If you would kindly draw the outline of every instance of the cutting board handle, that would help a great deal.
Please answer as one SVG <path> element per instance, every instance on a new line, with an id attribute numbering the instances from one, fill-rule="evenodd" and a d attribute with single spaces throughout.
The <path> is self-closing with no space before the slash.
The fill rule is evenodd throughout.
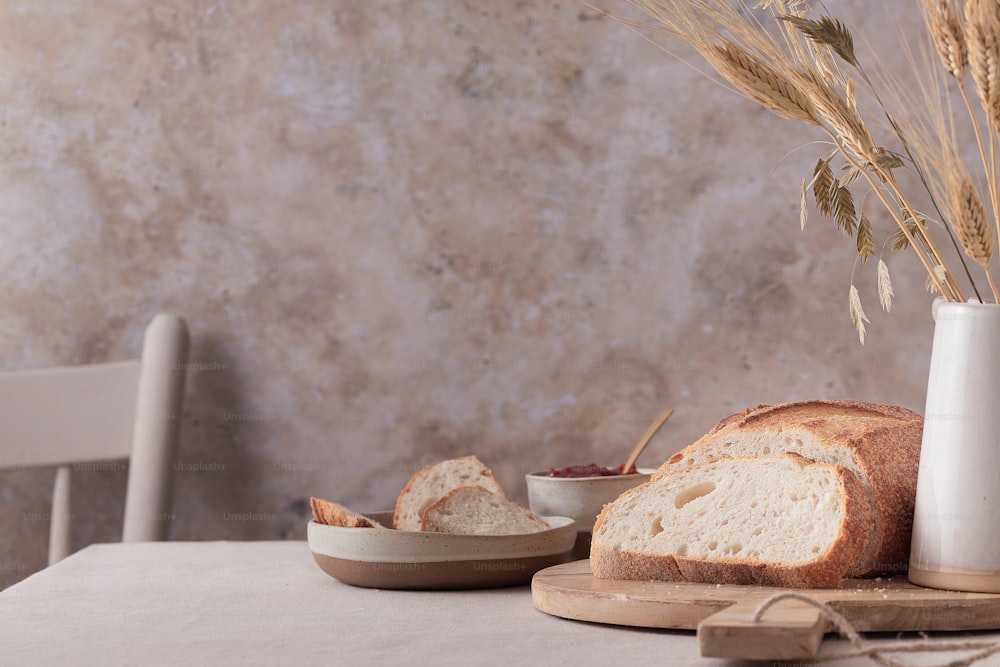
<path id="1" fill-rule="evenodd" d="M 778 601 L 768 608 L 759 622 L 753 620 L 754 613 L 765 598 L 744 600 L 704 619 L 697 625 L 697 637 L 701 656 L 708 657 L 759 660 L 804 660 L 816 657 L 828 624 L 820 609 L 799 600 L 789 599 Z"/>

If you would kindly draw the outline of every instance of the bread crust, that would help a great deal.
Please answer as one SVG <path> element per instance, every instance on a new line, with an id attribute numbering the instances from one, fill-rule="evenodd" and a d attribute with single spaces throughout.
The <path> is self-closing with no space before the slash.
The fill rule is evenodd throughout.
<path id="1" fill-rule="evenodd" d="M 652 479 L 656 480 L 681 462 L 693 451 L 706 444 L 721 441 L 731 434 L 778 432 L 791 428 L 799 429 L 813 436 L 823 447 L 844 448 L 852 454 L 867 484 L 876 507 L 874 542 L 871 549 L 872 568 L 857 574 L 899 574 L 907 570 L 923 422 L 922 416 L 902 407 L 845 400 L 812 400 L 771 405 L 762 405 L 724 418 L 705 436 L 673 456 L 654 473 Z"/>
<path id="2" fill-rule="evenodd" d="M 408 495 L 434 470 L 446 465 L 450 465 L 460 462 L 467 461 L 477 464 L 481 469 L 481 474 L 492 481 L 496 485 L 496 489 L 492 491 L 503 497 L 507 497 L 495 478 L 491 470 L 474 455 L 445 460 L 438 463 L 426 466 L 413 475 L 397 497 L 394 510 L 393 525 L 394 529 L 401 529 L 400 524 L 401 515 Z"/>
<path id="3" fill-rule="evenodd" d="M 590 558 L 591 569 L 596 578 L 614 579 L 684 581 L 724 584 L 759 585 L 801 588 L 823 588 L 836 586 L 861 555 L 873 525 L 873 518 L 865 490 L 854 474 L 841 466 L 834 466 L 845 505 L 845 518 L 835 539 L 825 557 L 799 565 L 792 565 L 728 557 L 710 559 L 681 557 L 671 554 L 647 554 L 625 551 L 603 544 L 600 539 L 600 531 L 613 505 L 630 495 L 640 493 L 644 487 L 656 484 L 654 479 L 628 491 L 613 503 L 607 504 L 595 523 Z M 809 465 L 814 462 L 793 454 L 787 456 L 801 465 Z"/>
<path id="4" fill-rule="evenodd" d="M 310 503 L 314 520 L 318 523 L 333 526 L 353 528 L 365 528 L 382 527 L 381 525 L 335 502 L 311 496 Z"/>

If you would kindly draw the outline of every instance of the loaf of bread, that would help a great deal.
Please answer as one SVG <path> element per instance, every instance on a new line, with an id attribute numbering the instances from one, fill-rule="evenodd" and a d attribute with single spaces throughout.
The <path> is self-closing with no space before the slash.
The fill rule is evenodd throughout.
<path id="1" fill-rule="evenodd" d="M 339 504 L 325 499 L 310 497 L 310 504 L 314 520 L 318 523 L 333 526 L 355 528 L 385 528 L 381 524 Z"/>
<path id="2" fill-rule="evenodd" d="M 440 499 L 432 504 L 424 511 L 421 526 L 421 531 L 477 535 L 504 535 L 533 533 L 549 529 L 549 525 L 528 510 L 502 496 L 475 485 L 465 485 L 453 489 Z"/>
<path id="3" fill-rule="evenodd" d="M 858 402 L 821 400 L 761 406 L 726 418 L 699 440 L 672 457 L 658 469 L 649 482 L 606 506 L 595 528 L 590 562 L 596 576 L 717 582 L 741 579 L 778 582 L 785 586 L 832 585 L 841 577 L 904 573 L 907 566 L 923 421 L 917 414 L 899 407 Z M 761 475 L 756 493 L 775 497 L 772 518 L 776 531 L 795 546 L 805 525 L 795 505 L 803 496 L 797 485 L 793 503 L 781 478 L 765 473 L 785 454 L 793 454 L 837 472 L 834 494 L 840 499 L 843 510 L 817 515 L 828 530 L 844 531 L 843 541 L 808 545 L 817 557 L 795 551 L 783 552 L 746 551 L 750 542 L 740 533 L 730 533 L 733 517 L 724 516 L 724 510 L 737 500 L 728 486 L 720 487 L 717 475 Z M 641 492 L 645 508 L 653 508 L 658 493 L 665 522 L 673 515 L 681 523 L 639 542 L 622 538 L 651 530 L 647 518 L 631 517 L 619 507 Z M 715 490 L 696 506 L 703 514 L 698 516 L 697 528 L 685 525 L 692 520 L 687 504 L 675 505 L 688 488 L 706 488 L 691 480 L 710 475 Z M 743 552 L 722 555 L 706 547 L 711 544 L 743 547 Z M 793 477 L 802 481 L 815 474 L 807 465 Z M 862 547 L 852 558 L 844 559 L 859 542 Z M 751 473 L 737 473 L 735 468 L 747 468 Z"/>
<path id="4" fill-rule="evenodd" d="M 399 530 L 420 531 L 425 510 L 454 489 L 464 486 L 478 486 L 505 499 L 506 495 L 488 467 L 475 456 L 466 456 L 460 458 L 450 459 L 424 468 L 413 475 L 398 497 L 395 507 L 393 522 L 394 527 Z"/>
<path id="5" fill-rule="evenodd" d="M 922 418 L 914 412 L 895 406 L 849 401 L 815 400 L 756 407 L 724 419 L 702 438 L 673 456 L 653 474 L 654 480 L 681 468 L 707 462 L 720 457 L 757 457 L 792 452 L 814 461 L 840 465 L 854 474 L 864 489 L 874 522 L 865 552 L 849 572 L 848 576 L 904 573 L 907 567 L 923 424 Z"/>
<path id="6" fill-rule="evenodd" d="M 862 554 L 872 522 L 867 498 L 857 478 L 840 466 L 813 462 L 794 454 L 756 458 L 723 458 L 704 464 L 687 466 L 627 491 L 602 511 L 593 530 L 590 560 L 591 570 L 597 578 L 680 580 L 735 584 L 751 584 L 794 587 L 826 587 L 835 585 Z"/>

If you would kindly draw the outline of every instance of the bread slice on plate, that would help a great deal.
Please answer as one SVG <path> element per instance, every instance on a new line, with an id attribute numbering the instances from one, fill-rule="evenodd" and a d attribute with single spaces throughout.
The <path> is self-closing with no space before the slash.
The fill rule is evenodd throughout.
<path id="1" fill-rule="evenodd" d="M 684 467 L 695 466 L 723 457 L 758 457 L 793 452 L 812 460 L 842 466 L 854 474 L 861 483 L 875 521 L 865 552 L 847 575 L 902 574 L 907 569 L 923 421 L 916 413 L 896 406 L 850 401 L 814 400 L 757 407 L 724 419 L 702 438 L 673 456 L 653 476 L 654 480 Z"/>
<path id="2" fill-rule="evenodd" d="M 854 474 L 840 466 L 813 462 L 794 454 L 756 458 L 722 458 L 705 464 L 684 466 L 630 490 L 605 507 L 594 527 L 590 559 L 592 573 L 600 579 L 669 580 L 727 584 L 755 584 L 788 587 L 829 587 L 837 584 L 861 555 L 874 522 L 864 490 Z"/>
<path id="3" fill-rule="evenodd" d="M 310 503 L 314 519 L 318 523 L 333 526 L 355 528 L 385 528 L 381 524 L 347 508 L 335 502 L 311 496 Z"/>
<path id="4" fill-rule="evenodd" d="M 394 527 L 399 530 L 420 531 L 424 510 L 455 488 L 472 485 L 479 486 L 504 498 L 506 495 L 487 466 L 474 456 L 467 456 L 459 458 L 450 459 L 424 468 L 413 475 L 398 497 L 395 508 L 393 522 Z"/>
<path id="5" fill-rule="evenodd" d="M 534 533 L 550 529 L 548 524 L 520 505 L 502 496 L 475 485 L 468 485 L 453 489 L 440 499 L 429 506 L 424 512 L 420 530 L 430 532 L 478 535 L 506 535 Z"/>

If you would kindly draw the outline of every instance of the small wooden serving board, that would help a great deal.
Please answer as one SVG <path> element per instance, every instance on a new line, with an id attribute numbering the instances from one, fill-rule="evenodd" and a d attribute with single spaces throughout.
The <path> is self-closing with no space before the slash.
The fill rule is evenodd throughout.
<path id="1" fill-rule="evenodd" d="M 789 589 L 760 586 L 724 585 L 677 582 L 608 580 L 593 578 L 587 559 L 545 568 L 534 575 L 531 586 L 534 606 L 545 613 L 569 619 L 639 627 L 696 630 L 701 656 L 758 660 L 797 660 L 815 657 L 824 634 L 832 630 L 818 609 L 798 600 L 782 600 L 767 611 L 760 622 L 750 620 L 759 603 L 775 593 Z M 956 592 L 924 588 L 909 583 L 905 577 L 888 578 L 844 580 L 839 587 L 828 589 L 794 589 L 827 604 L 848 619 L 857 631 L 962 631 L 1000 628 L 1000 594 Z"/>

